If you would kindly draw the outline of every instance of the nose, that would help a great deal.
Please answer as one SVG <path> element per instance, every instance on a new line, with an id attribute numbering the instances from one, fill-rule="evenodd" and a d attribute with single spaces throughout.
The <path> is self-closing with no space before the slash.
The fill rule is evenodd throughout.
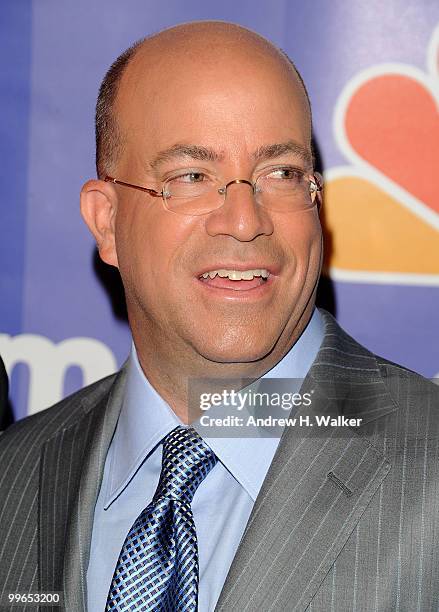
<path id="1" fill-rule="evenodd" d="M 210 236 L 221 235 L 229 235 L 242 242 L 248 242 L 260 235 L 270 235 L 273 231 L 273 223 L 268 211 L 260 207 L 255 198 L 252 182 L 242 179 L 237 179 L 226 184 L 224 196 L 225 200 L 223 205 L 209 214 L 206 221 L 206 230 Z"/>

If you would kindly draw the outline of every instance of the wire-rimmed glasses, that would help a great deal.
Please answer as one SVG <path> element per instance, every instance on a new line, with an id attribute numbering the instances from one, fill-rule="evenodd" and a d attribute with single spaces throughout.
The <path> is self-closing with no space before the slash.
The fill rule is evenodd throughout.
<path id="1" fill-rule="evenodd" d="M 104 180 L 119 185 L 139 190 L 145 192 L 154 197 L 161 197 L 167 211 L 194 216 L 207 214 L 219 208 L 224 204 L 228 188 L 235 184 L 245 184 L 251 187 L 257 204 L 270 211 L 285 212 L 293 212 L 311 209 L 315 206 L 318 199 L 316 194 L 323 189 L 323 177 L 318 173 L 309 174 L 298 168 L 291 166 L 276 166 L 267 169 L 257 176 L 254 182 L 244 179 L 235 179 L 230 181 L 225 185 L 217 178 L 199 170 L 185 170 L 176 175 L 168 177 L 163 183 L 161 191 L 126 182 L 107 175 Z"/>

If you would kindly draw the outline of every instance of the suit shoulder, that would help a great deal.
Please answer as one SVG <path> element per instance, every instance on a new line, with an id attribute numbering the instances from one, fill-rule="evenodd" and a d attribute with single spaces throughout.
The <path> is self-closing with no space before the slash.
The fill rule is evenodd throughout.
<path id="1" fill-rule="evenodd" d="M 328 366 L 335 370 L 339 367 L 346 371 L 346 376 L 353 377 L 357 372 L 359 377 L 370 378 L 379 377 L 385 380 L 396 381 L 404 388 L 403 381 L 415 388 L 434 393 L 438 391 L 439 387 L 418 373 L 406 367 L 375 354 L 360 343 L 341 327 L 333 316 L 323 309 L 319 308 L 325 324 L 325 337 L 315 364 Z"/>
<path id="2" fill-rule="evenodd" d="M 83 388 L 50 407 L 37 413 L 21 419 L 6 429 L 0 436 L 0 455 L 8 454 L 8 450 L 13 450 L 15 454 L 18 447 L 24 446 L 28 452 L 30 446 L 34 446 L 37 451 L 43 443 L 53 435 L 75 423 L 83 414 L 94 407 L 110 390 L 118 374 L 113 374 Z M 39 443 L 35 444 L 38 439 Z"/>
<path id="3" fill-rule="evenodd" d="M 392 390 L 392 395 L 397 399 L 410 394 L 416 397 L 420 397 L 424 396 L 439 399 L 439 386 L 430 380 L 418 373 L 404 366 L 386 359 L 380 356 L 375 356 L 377 364 L 383 377 L 386 381 L 386 385 Z"/>
<path id="4" fill-rule="evenodd" d="M 395 453 L 399 447 L 400 452 L 409 453 L 411 462 L 415 461 L 417 447 L 421 442 L 430 454 L 436 447 L 436 441 L 439 437 L 439 386 L 410 369 L 381 357 L 377 355 L 376 360 L 381 372 L 381 377 L 388 395 L 392 400 L 395 410 L 387 414 L 385 423 L 381 421 L 381 425 L 386 437 L 386 444 L 389 451 L 393 448 Z M 436 454 L 433 461 L 437 462 Z M 416 453 L 413 457 L 412 452 Z"/>
<path id="5" fill-rule="evenodd" d="M 359 412 L 361 407 L 365 434 L 376 423 L 377 428 L 384 424 L 384 419 L 388 426 L 396 427 L 395 431 L 403 439 L 406 434 L 414 435 L 422 423 L 429 422 L 430 430 L 439 433 L 439 386 L 408 368 L 375 354 L 359 343 L 340 326 L 331 314 L 321 310 L 325 323 L 325 337 L 321 348 L 313 366 L 314 372 L 322 380 L 331 384 L 336 380 L 345 393 L 347 389 L 352 402 L 352 412 Z"/>

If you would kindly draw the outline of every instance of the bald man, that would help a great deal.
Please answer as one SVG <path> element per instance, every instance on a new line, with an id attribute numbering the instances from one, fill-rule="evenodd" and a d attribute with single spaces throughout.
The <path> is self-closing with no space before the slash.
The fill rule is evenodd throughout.
<path id="1" fill-rule="evenodd" d="M 135 44 L 115 61 L 101 85 L 96 112 L 97 178 L 86 182 L 81 193 L 81 211 L 104 261 L 121 270 L 133 343 L 131 354 L 120 372 L 13 426 L 0 440 L 1 480 L 0 571 L 3 602 L 12 594 L 24 592 L 63 598 L 65 610 L 268 611 L 434 610 L 439 602 L 437 389 L 421 377 L 370 353 L 344 332 L 329 314 L 314 307 L 322 259 L 322 234 L 319 217 L 323 182 L 313 168 L 310 103 L 301 78 L 286 56 L 261 36 L 231 23 L 205 22 L 176 26 Z M 271 407 L 263 419 L 231 401 L 240 389 L 247 397 L 275 380 L 274 388 L 298 392 L 281 419 Z M 200 398 L 214 408 L 212 420 Z M 193 394 L 198 380 L 204 395 Z"/>

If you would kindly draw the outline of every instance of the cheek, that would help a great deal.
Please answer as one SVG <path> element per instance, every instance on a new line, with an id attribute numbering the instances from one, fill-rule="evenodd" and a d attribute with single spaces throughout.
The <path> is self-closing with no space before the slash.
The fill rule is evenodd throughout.
<path id="1" fill-rule="evenodd" d="M 285 251 L 290 262 L 298 271 L 305 272 L 309 269 L 312 270 L 319 266 L 322 230 L 317 213 L 313 210 L 299 216 L 281 228 L 279 233 L 282 237 L 282 241 Z"/>
<path id="2" fill-rule="evenodd" d="M 160 211 L 147 225 L 148 229 L 145 235 L 144 254 L 149 260 L 153 275 L 160 281 L 174 284 L 183 279 L 185 271 L 182 264 L 185 260 L 185 255 L 196 231 L 194 218 L 166 211 Z"/>
<path id="3" fill-rule="evenodd" d="M 156 249 L 155 241 L 154 222 L 152 211 L 145 209 L 145 203 L 137 198 L 125 200 L 118 210 L 116 221 L 116 230 L 115 234 L 119 268 L 127 295 L 134 293 L 141 293 L 148 281 L 152 278 L 156 265 L 153 257 Z"/>
<path id="4" fill-rule="evenodd" d="M 181 277 L 176 272 L 182 251 L 193 231 L 191 218 L 165 211 L 158 200 L 145 203 L 136 202 L 135 207 L 126 214 L 120 216 L 116 225 L 116 243 L 120 269 L 124 284 L 127 283 L 130 289 L 148 300 L 154 300 L 157 293 L 157 299 L 163 299 L 163 294 L 169 293 Z M 134 202 L 128 202 L 132 206 Z"/>

